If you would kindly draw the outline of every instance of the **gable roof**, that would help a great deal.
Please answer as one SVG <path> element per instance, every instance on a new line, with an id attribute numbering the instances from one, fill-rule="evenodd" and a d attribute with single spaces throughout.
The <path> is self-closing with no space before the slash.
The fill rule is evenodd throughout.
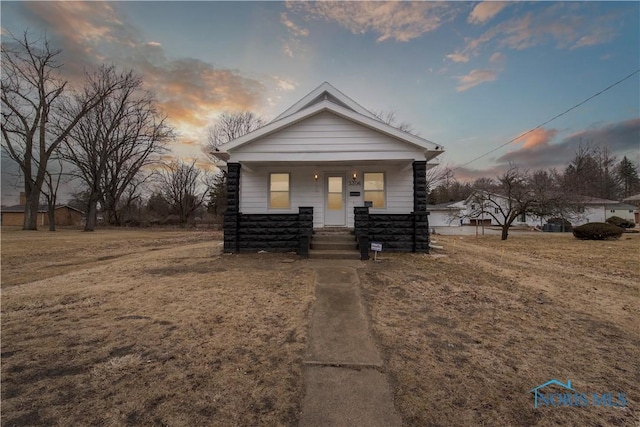
<path id="1" fill-rule="evenodd" d="M 327 82 L 323 82 L 322 84 L 286 110 L 274 119 L 274 122 L 291 115 L 299 111 L 317 103 L 323 100 L 329 100 L 335 104 L 340 105 L 372 119 L 379 120 L 375 115 Z"/>
<path id="2" fill-rule="evenodd" d="M 229 157 L 229 153 L 241 146 L 252 142 L 258 139 L 272 134 L 312 116 L 327 111 L 345 119 L 414 146 L 432 154 L 424 156 L 428 161 L 443 152 L 443 147 L 433 142 L 396 128 L 381 121 L 366 110 L 327 83 L 323 84 L 281 115 L 277 119 L 254 131 L 227 143 L 220 147 L 221 151 L 214 154 L 226 161 Z M 326 92 L 327 96 L 323 97 Z"/>

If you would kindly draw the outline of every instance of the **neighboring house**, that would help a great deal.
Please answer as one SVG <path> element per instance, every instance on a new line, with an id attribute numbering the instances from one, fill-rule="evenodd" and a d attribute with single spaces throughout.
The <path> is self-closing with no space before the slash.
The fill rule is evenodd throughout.
<path id="1" fill-rule="evenodd" d="M 640 194 L 636 194 L 636 195 L 631 196 L 622 200 L 622 201 L 634 206 L 634 221 L 637 225 L 638 224 L 640 223 Z"/>
<path id="2" fill-rule="evenodd" d="M 574 226 L 580 225 L 592 222 L 605 222 L 609 217 L 616 216 L 629 220 L 634 221 L 634 206 L 612 200 L 588 197 L 584 196 L 579 202 L 582 206 L 580 212 L 566 218 Z M 464 224 L 471 224 L 500 225 L 486 212 L 490 209 L 493 209 L 495 215 L 501 218 L 498 207 L 486 203 L 483 211 L 478 191 L 476 191 L 465 200 Z M 523 226 L 540 227 L 546 222 L 547 218 L 542 218 L 527 214 L 523 214 L 514 221 L 513 226 Z M 489 197 L 503 207 L 507 205 L 508 198 L 499 194 L 484 192 Z"/>
<path id="3" fill-rule="evenodd" d="M 572 220 L 573 225 L 579 225 L 592 222 L 604 222 L 610 217 L 615 216 L 632 221 L 634 221 L 634 206 L 613 200 L 588 197 L 584 197 L 581 202 L 584 206 L 584 211 L 578 214 L 574 220 Z"/>
<path id="4" fill-rule="evenodd" d="M 431 227 L 440 226 L 461 226 L 461 220 L 464 220 L 464 216 L 466 211 L 466 207 L 463 200 L 457 202 L 450 202 L 433 205 L 427 205 L 427 210 L 429 213 L 429 224 Z"/>
<path id="5" fill-rule="evenodd" d="M 77 209 L 67 205 L 57 205 L 55 208 L 55 224 L 58 226 L 69 226 L 82 224 L 82 220 L 83 212 Z M 0 221 L 3 226 L 24 226 L 24 220 L 25 204 L 10 206 L 4 206 L 0 208 Z M 41 205 L 38 207 L 37 220 L 37 226 L 49 226 L 48 205 Z"/>
<path id="6" fill-rule="evenodd" d="M 227 162 L 227 210 L 224 227 L 224 252 L 236 252 L 266 250 L 304 252 L 313 230 L 328 227 L 339 227 L 355 230 L 356 238 L 384 240 L 386 250 L 428 252 L 428 236 L 426 171 L 432 166 L 427 163 L 443 152 L 442 146 L 383 123 L 370 112 L 331 85 L 325 82 L 263 127 L 222 146 L 216 156 Z"/>

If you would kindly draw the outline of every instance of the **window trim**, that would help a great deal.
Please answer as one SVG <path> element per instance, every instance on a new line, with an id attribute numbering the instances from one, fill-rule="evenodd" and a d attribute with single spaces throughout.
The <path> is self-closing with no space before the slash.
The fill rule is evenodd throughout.
<path id="1" fill-rule="evenodd" d="M 269 172 L 268 175 L 267 201 L 267 206 L 268 210 L 279 210 L 277 211 L 290 210 L 291 208 L 291 172 Z M 287 175 L 288 181 L 288 191 L 272 191 L 271 187 L 272 185 L 272 176 L 273 174 L 283 175 Z M 271 196 L 273 192 L 278 193 L 287 193 L 287 207 L 271 207 Z"/>
<path id="2" fill-rule="evenodd" d="M 367 191 L 372 192 L 382 192 L 384 205 L 383 207 L 378 207 L 372 206 L 370 209 L 386 210 L 388 206 L 387 197 L 387 175 L 385 171 L 368 171 L 364 172 L 363 171 L 362 182 L 363 201 L 367 201 L 366 196 Z M 383 190 L 366 190 L 366 174 L 382 174 L 382 180 Z"/>

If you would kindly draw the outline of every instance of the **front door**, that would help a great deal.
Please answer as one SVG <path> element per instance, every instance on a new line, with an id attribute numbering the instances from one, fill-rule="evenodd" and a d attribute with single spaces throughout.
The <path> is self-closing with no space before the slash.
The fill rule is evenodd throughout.
<path id="1" fill-rule="evenodd" d="M 345 174 L 329 174 L 326 176 L 325 209 L 325 226 L 345 226 L 346 224 L 345 182 Z"/>

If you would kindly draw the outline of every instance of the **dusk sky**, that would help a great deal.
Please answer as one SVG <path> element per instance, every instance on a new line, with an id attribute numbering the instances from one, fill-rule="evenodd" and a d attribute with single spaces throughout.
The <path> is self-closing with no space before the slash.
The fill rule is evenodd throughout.
<path id="1" fill-rule="evenodd" d="M 180 135 L 172 153 L 185 159 L 199 157 L 204 165 L 205 129 L 223 109 L 251 110 L 270 120 L 326 80 L 369 110 L 395 110 L 400 121 L 411 122 L 419 135 L 446 148 L 440 162 L 456 168 L 544 122 L 640 69 L 640 2 L 537 2 L 533 3 L 477 2 L 318 2 L 314 3 L 244 2 L 1 2 L 2 38 L 9 32 L 19 36 L 27 27 L 36 35 L 46 32 L 54 46 L 64 49 L 62 58 L 70 79 L 104 61 L 139 71 Z M 494 175 L 511 160 L 527 168 L 563 167 L 572 157 L 580 141 L 608 145 L 619 158 L 625 155 L 640 163 L 640 73 L 529 135 L 455 171 L 459 180 Z M 7 161 L 3 158 L 3 195 L 18 193 L 5 188 Z"/>

